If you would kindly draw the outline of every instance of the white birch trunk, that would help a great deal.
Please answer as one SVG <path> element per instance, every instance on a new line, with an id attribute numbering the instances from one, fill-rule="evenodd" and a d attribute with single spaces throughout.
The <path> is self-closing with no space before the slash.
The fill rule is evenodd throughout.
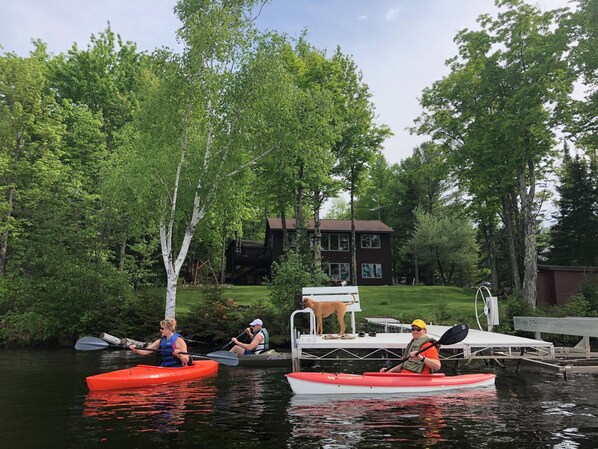
<path id="1" fill-rule="evenodd" d="M 193 213 L 188 227 L 187 228 L 176 259 L 174 257 L 174 250 L 172 243 L 173 217 L 167 227 L 163 221 L 160 225 L 160 236 L 163 260 L 167 276 L 167 287 L 166 296 L 165 317 L 170 317 L 175 318 L 176 312 L 176 295 L 179 275 L 183 264 L 186 259 L 188 251 L 196 226 L 205 214 L 205 210 L 200 207 L 200 198 L 198 193 L 196 193 L 194 203 Z"/>

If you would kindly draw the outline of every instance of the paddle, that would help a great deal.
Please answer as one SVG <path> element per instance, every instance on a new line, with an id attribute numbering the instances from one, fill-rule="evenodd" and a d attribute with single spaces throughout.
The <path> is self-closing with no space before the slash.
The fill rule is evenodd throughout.
<path id="1" fill-rule="evenodd" d="M 233 343 L 233 341 L 231 340 L 225 345 L 221 348 L 219 349 L 223 350 Z M 247 333 L 244 331 L 236 337 L 234 338 L 238 339 L 243 336 L 243 335 Z"/>
<path id="2" fill-rule="evenodd" d="M 217 351 L 205 355 L 187 352 L 180 352 L 183 354 L 187 354 L 194 357 L 214 360 L 224 365 L 233 366 L 237 366 L 239 362 L 236 354 L 225 351 Z M 75 345 L 75 350 L 90 351 L 102 349 L 112 346 L 121 347 L 117 345 L 112 345 L 105 341 L 94 337 L 87 336 L 78 340 Z M 163 352 L 158 349 L 139 348 L 144 350 L 156 352 Z"/>
<path id="3" fill-rule="evenodd" d="M 414 355 L 418 355 L 423 352 L 424 352 L 434 346 L 449 345 L 457 343 L 463 340 L 468 334 L 469 328 L 467 324 L 461 324 L 450 328 L 442 335 L 438 341 L 422 345 L 424 346 Z M 408 360 L 409 360 L 410 356 L 408 355 L 402 359 L 401 362 L 387 370 L 388 371 L 396 367 L 400 366 Z"/>

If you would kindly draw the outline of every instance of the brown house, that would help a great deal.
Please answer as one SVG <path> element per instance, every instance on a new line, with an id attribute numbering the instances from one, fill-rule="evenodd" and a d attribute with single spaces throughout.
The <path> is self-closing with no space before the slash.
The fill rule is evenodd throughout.
<path id="1" fill-rule="evenodd" d="M 264 243 L 253 241 L 232 241 L 227 250 L 227 270 L 230 282 L 234 284 L 260 284 L 265 276 L 270 277 L 272 262 L 280 259 L 283 253 L 283 233 L 282 220 L 278 218 L 267 218 L 266 234 Z M 393 230 L 379 220 L 356 220 L 356 235 L 357 285 L 392 285 L 392 276 L 391 237 Z M 344 281 L 351 285 L 351 220 L 321 220 L 321 251 L 324 268 L 331 278 L 339 282 Z M 286 219 L 286 226 L 292 245 L 296 223 L 295 219 Z M 313 236 L 314 226 L 313 220 L 308 226 L 308 233 Z"/>
<path id="2" fill-rule="evenodd" d="M 598 275 L 598 268 L 593 267 L 555 266 L 543 265 L 538 265 L 537 288 L 537 305 L 564 305 L 578 290 L 580 285 L 585 278 L 592 274 Z"/>

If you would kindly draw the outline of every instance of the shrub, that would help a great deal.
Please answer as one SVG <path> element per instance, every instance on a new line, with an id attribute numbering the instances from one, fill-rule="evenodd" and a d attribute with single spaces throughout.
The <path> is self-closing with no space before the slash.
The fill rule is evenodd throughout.
<path id="1" fill-rule="evenodd" d="M 590 316 L 592 310 L 589 301 L 585 298 L 583 294 L 579 293 L 570 298 L 568 302 L 560 306 L 554 307 L 552 311 L 552 315 L 558 317 L 574 316 L 581 317 Z"/>
<path id="2" fill-rule="evenodd" d="M 304 262 L 299 254 L 292 250 L 285 254 L 283 260 L 279 263 L 275 262 L 273 265 L 273 273 L 272 280 L 265 283 L 269 289 L 270 298 L 272 303 L 278 310 L 278 321 L 282 331 L 288 333 L 290 316 L 293 311 L 302 308 L 301 297 L 303 287 L 324 285 L 330 282 L 328 278 L 320 269 L 315 269 Z"/>
<path id="3" fill-rule="evenodd" d="M 588 302 L 588 305 L 591 312 L 594 312 L 594 317 L 598 312 L 598 275 L 590 275 L 583 280 L 581 284 L 579 289 L 579 293 L 583 295 Z"/>

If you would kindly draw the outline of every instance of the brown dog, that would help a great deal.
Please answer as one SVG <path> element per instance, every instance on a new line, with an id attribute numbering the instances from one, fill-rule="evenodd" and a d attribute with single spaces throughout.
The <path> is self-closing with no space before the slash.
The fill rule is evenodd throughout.
<path id="1" fill-rule="evenodd" d="M 318 335 L 322 335 L 323 331 L 323 319 L 335 313 L 337 317 L 340 327 L 340 336 L 345 335 L 345 326 L 344 317 L 346 310 L 346 305 L 342 302 L 338 301 L 332 302 L 318 302 L 306 297 L 303 300 L 305 307 L 309 307 L 315 314 L 317 326 L 316 327 L 316 331 Z"/>

